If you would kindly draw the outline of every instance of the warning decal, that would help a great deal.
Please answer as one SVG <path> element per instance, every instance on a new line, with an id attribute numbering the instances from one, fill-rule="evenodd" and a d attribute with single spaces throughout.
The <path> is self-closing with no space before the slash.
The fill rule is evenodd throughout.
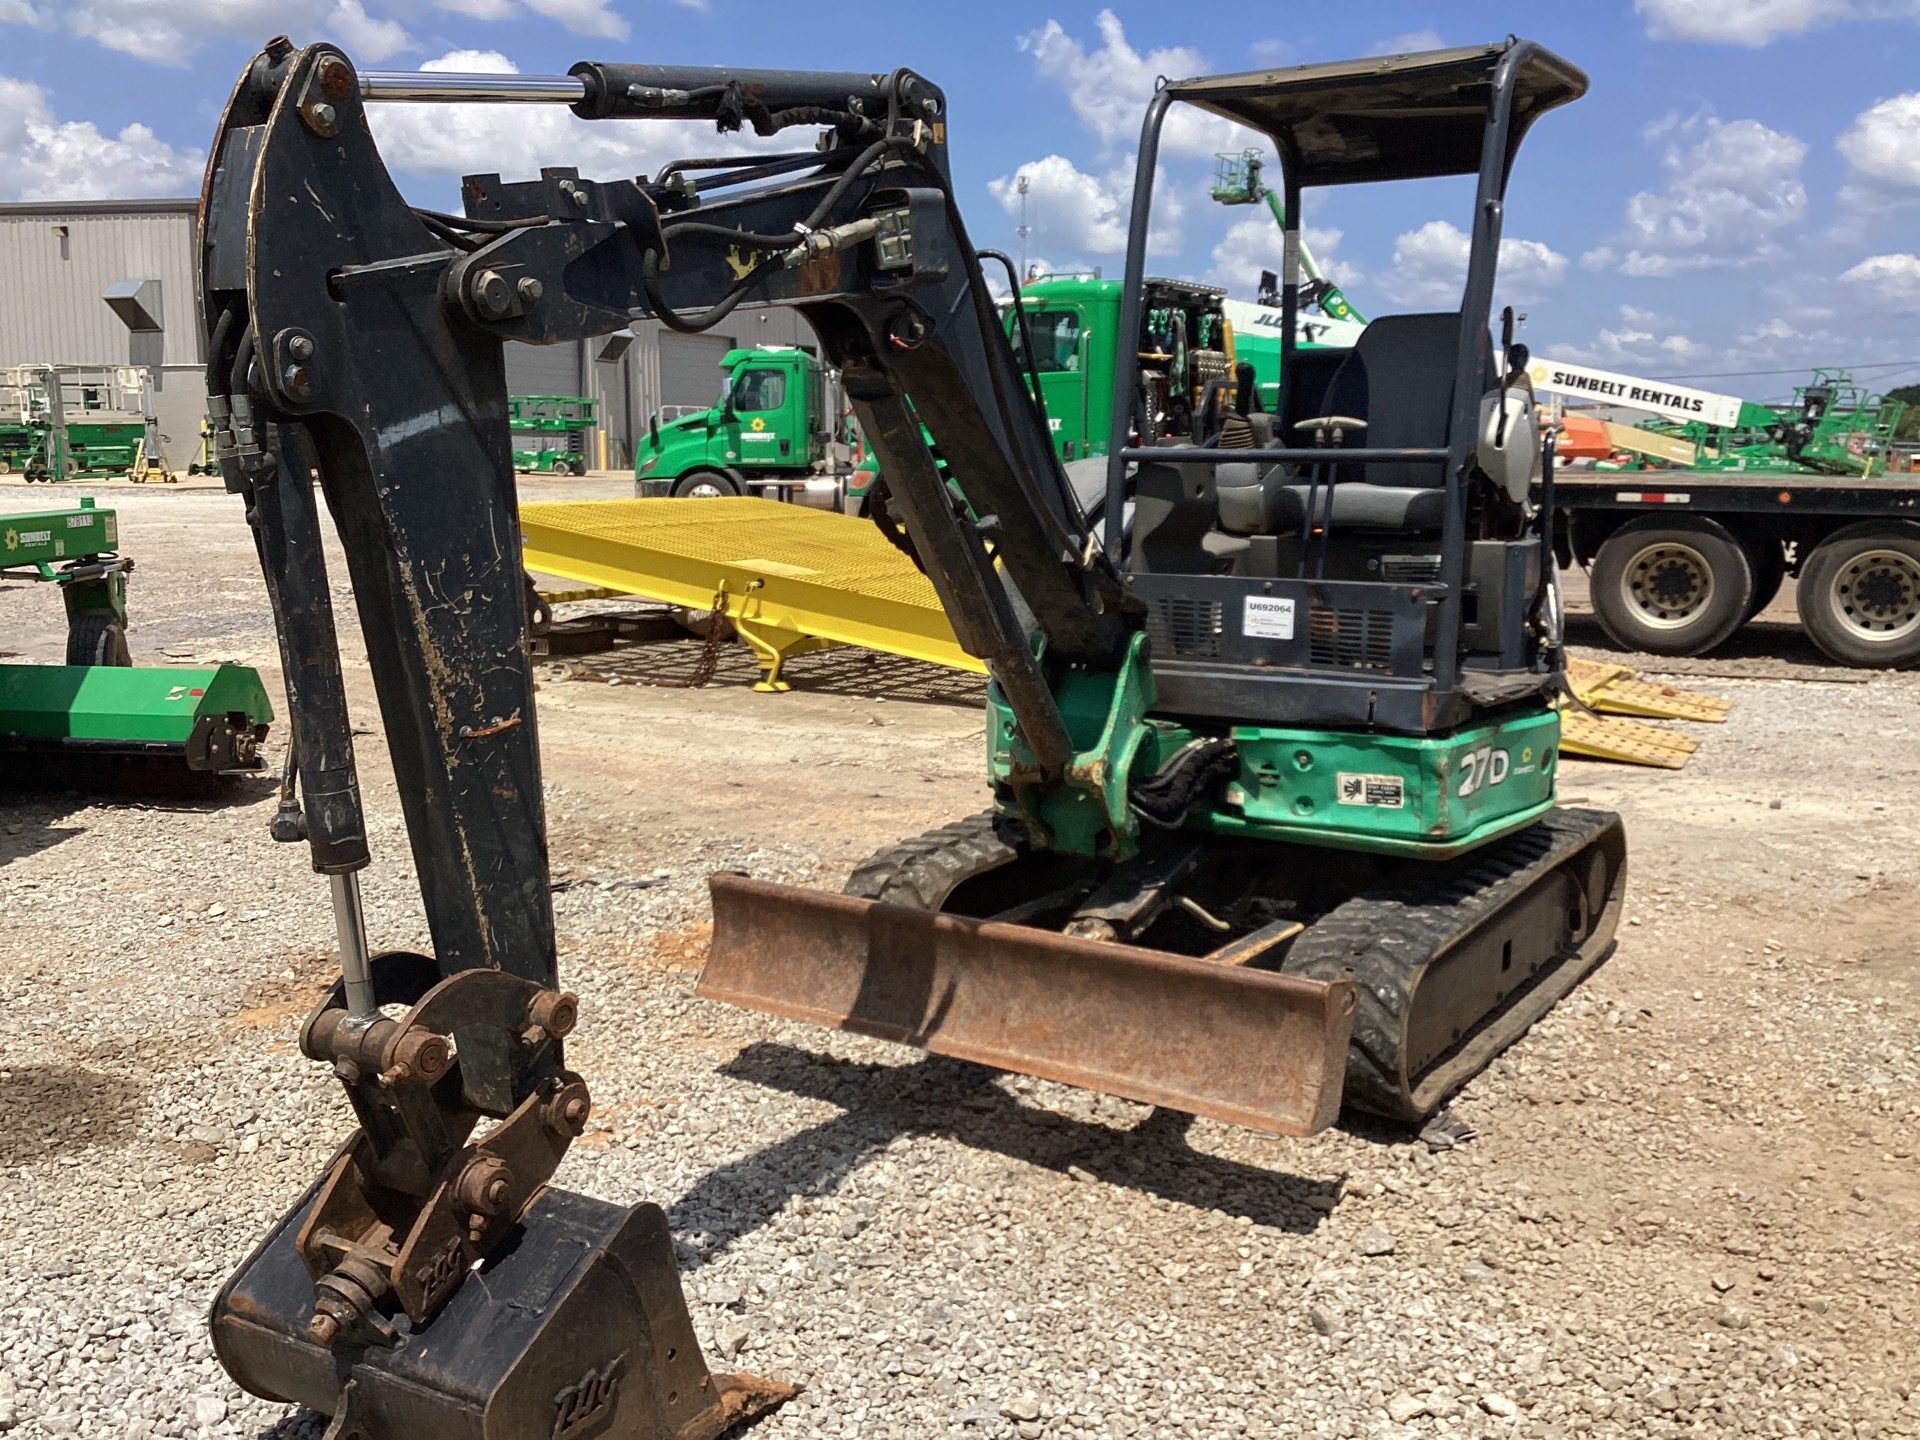
<path id="1" fill-rule="evenodd" d="M 1337 798 L 1339 804 L 1404 809 L 1404 778 L 1398 775 L 1339 772 L 1337 776 Z"/>

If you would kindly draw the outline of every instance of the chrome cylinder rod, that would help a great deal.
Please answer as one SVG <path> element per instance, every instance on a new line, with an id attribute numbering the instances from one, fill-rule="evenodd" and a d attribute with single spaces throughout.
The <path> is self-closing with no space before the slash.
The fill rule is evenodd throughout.
<path id="1" fill-rule="evenodd" d="M 329 879 L 348 1014 L 356 1018 L 373 1018 L 379 1014 L 372 977 L 363 906 L 357 872 L 335 873 Z"/>
<path id="2" fill-rule="evenodd" d="M 547 76 L 514 74 L 413 71 L 362 71 L 359 76 L 363 98 L 368 102 L 457 103 L 468 102 L 576 105 L 586 97 L 585 81 L 572 75 Z"/>

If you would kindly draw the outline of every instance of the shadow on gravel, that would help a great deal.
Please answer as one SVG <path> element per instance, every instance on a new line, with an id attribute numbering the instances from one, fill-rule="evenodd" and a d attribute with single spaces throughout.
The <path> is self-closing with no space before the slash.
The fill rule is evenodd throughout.
<path id="1" fill-rule="evenodd" d="M 275 793 L 278 778 L 266 771 L 244 776 L 221 776 L 189 771 L 181 760 L 160 757 L 36 754 L 0 756 L 0 806 L 29 802 L 27 798 L 57 793 L 68 809 L 116 799 L 160 809 L 174 808 L 202 812 L 255 803 Z"/>
<path id="2" fill-rule="evenodd" d="M 1846 671 L 1824 655 L 1795 623 L 1767 621 L 1749 623 L 1709 653 L 1677 662 L 1682 665 L 1733 662 L 1769 661 L 1788 668 L 1801 667 Z M 1639 668 L 1656 669 L 1666 657 L 1625 650 L 1613 642 L 1592 615 L 1569 614 L 1564 624 L 1568 643 L 1622 657 Z"/>
<path id="3" fill-rule="evenodd" d="M 15 1164 L 43 1159 L 92 1146 L 112 1145 L 128 1137 L 141 1091 L 124 1077 L 71 1066 L 7 1066 L 0 1061 L 0 1114 L 8 1118 L 0 1128 L 0 1164 Z"/>
<path id="4" fill-rule="evenodd" d="M 712 1253 L 767 1222 L 794 1194 L 829 1192 L 870 1156 L 905 1134 L 937 1135 L 1066 1175 L 1071 1166 L 1102 1181 L 1294 1233 L 1310 1233 L 1334 1203 L 1337 1185 L 1210 1155 L 1186 1143 L 1193 1117 L 1158 1108 L 1134 1128 L 1124 1130 L 1027 1107 L 993 1083 L 1000 1072 L 934 1055 L 904 1067 L 873 1067 L 771 1042 L 756 1042 L 719 1069 L 723 1075 L 840 1106 L 846 1113 L 710 1173 L 668 1211 L 676 1231 L 703 1230 L 713 1236 Z"/>
<path id="5" fill-rule="evenodd" d="M 78 795 L 24 798 L 0 793 L 0 867 L 40 853 L 84 833 L 85 826 L 59 823 L 88 802 Z"/>

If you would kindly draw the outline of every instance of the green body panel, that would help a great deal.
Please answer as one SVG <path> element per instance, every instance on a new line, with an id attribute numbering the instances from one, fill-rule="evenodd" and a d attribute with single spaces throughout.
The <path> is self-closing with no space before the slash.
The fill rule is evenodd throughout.
<path id="1" fill-rule="evenodd" d="M 1416 737 L 1360 732 L 1234 726 L 1230 733 L 1241 756 L 1241 777 L 1228 786 L 1222 807 L 1195 817 L 1194 825 L 1214 832 L 1386 853 L 1439 857 L 1469 849 L 1538 818 L 1553 806 L 1560 721 L 1556 711 L 1545 710 L 1471 726 L 1445 736 Z"/>
<path id="2" fill-rule="evenodd" d="M 673 484 L 696 470 L 734 470 L 749 478 L 803 476 L 825 457 L 825 438 L 830 427 L 824 412 L 824 380 L 819 360 L 805 351 L 788 347 L 729 350 L 720 363 L 726 377 L 722 400 L 709 410 L 663 422 L 653 421 L 634 447 L 636 488 L 643 494 L 670 494 Z"/>
<path id="3" fill-rule="evenodd" d="M 272 722 L 273 710 L 257 670 L 236 664 L 205 668 L 0 665 L 0 739 L 121 741 L 139 744 L 184 744 L 201 715 L 244 714 L 256 725 Z"/>
<path id="4" fill-rule="evenodd" d="M 0 567 L 31 565 L 38 568 L 90 556 L 112 553 L 118 549 L 116 512 L 94 507 L 90 497 L 82 499 L 78 508 L 65 508 L 55 511 L 0 516 Z"/>
<path id="5" fill-rule="evenodd" d="M 1053 693 L 1075 752 L 1063 785 L 1040 787 L 1034 758 L 996 686 L 989 685 L 989 770 L 996 792 L 1009 795 L 1039 847 L 1068 853 L 1126 858 L 1137 850 L 1138 824 L 1128 805 L 1129 782 L 1154 733 L 1146 718 L 1157 698 L 1143 634 L 1136 634 L 1118 671 L 1106 673 L 1070 668 L 1054 680 Z"/>
<path id="6" fill-rule="evenodd" d="M 1543 710 L 1468 727 L 1449 735 L 1431 737 L 1241 725 L 1229 729 L 1242 769 L 1216 808 L 1194 812 L 1188 827 L 1223 835 L 1436 859 L 1458 854 L 1532 822 L 1553 807 L 1560 722 L 1557 711 Z M 1070 671 L 1056 683 L 1056 693 L 1077 753 L 1067 783 L 1045 797 L 1021 784 L 1022 769 L 1032 763 L 1009 708 L 994 686 L 989 686 L 989 771 L 996 790 L 1028 822 L 1037 842 L 1062 852 L 1123 858 L 1137 849 L 1137 821 L 1124 809 L 1128 777 L 1150 775 L 1197 734 L 1177 721 L 1152 718 L 1153 684 L 1137 644 L 1119 675 Z"/>

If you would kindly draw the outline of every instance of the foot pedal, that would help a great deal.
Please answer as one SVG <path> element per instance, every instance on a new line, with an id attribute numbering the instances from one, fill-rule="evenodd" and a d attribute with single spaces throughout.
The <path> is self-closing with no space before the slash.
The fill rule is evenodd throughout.
<path id="1" fill-rule="evenodd" d="M 265 1399 L 295 1403 L 332 1416 L 330 1440 L 712 1440 L 794 1396 L 796 1387 L 750 1375 L 709 1372 L 683 1298 L 666 1216 L 656 1204 L 621 1206 L 550 1188 L 527 1211 L 522 1229 L 474 1272 L 430 1323 L 413 1329 L 404 1314 L 394 1317 L 392 1343 L 339 1341 L 325 1350 L 308 1339 L 315 1287 L 295 1243 L 314 1204 L 317 1186 L 280 1223 L 217 1295 L 210 1318 L 214 1348 L 228 1374 L 246 1390 Z"/>

